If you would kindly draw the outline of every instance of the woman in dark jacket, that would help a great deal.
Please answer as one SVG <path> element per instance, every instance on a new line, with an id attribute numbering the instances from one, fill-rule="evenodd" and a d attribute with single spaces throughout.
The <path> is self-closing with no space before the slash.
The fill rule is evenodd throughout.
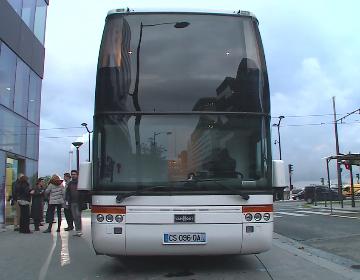
<path id="1" fill-rule="evenodd" d="M 39 178 L 36 183 L 35 187 L 33 189 L 34 193 L 32 194 L 32 198 L 31 215 L 33 219 L 34 223 L 35 231 L 39 231 L 39 227 L 41 218 L 43 214 L 42 211 L 43 207 L 44 195 L 44 189 L 43 184 L 44 180 L 41 178 Z"/>
<path id="2" fill-rule="evenodd" d="M 29 230 L 30 218 L 30 206 L 31 196 L 34 192 L 34 191 L 30 189 L 30 186 L 28 182 L 28 178 L 27 176 L 23 176 L 19 178 L 19 183 L 17 187 L 17 192 L 18 194 L 17 201 L 20 207 L 20 225 L 19 232 L 22 233 L 31 233 L 30 228 Z"/>

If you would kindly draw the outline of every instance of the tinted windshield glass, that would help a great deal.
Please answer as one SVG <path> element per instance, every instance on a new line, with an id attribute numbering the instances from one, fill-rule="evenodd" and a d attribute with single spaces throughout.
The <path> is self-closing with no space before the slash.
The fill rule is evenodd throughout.
<path id="1" fill-rule="evenodd" d="M 136 116 L 122 115 L 106 115 L 97 119 L 95 171 L 97 170 L 98 185 L 107 186 L 122 186 L 128 188 L 132 188 L 138 185 L 149 186 L 160 184 L 160 185 L 179 186 L 176 182 L 184 182 L 192 177 L 197 180 L 204 180 L 215 179 L 232 186 L 239 187 L 261 188 L 268 187 L 268 171 L 269 167 L 267 142 L 265 129 L 267 122 L 264 117 L 251 117 L 216 115 L 142 116 L 138 130 Z M 135 145 L 139 138 L 140 146 Z"/>
<path id="2" fill-rule="evenodd" d="M 133 15 L 113 15 L 108 18 L 105 27 L 99 56 L 96 93 L 96 111 L 115 111 L 119 110 L 130 112 L 137 111 L 158 112 L 181 111 L 257 111 L 269 113 L 269 102 L 268 87 L 262 49 L 256 23 L 251 17 L 189 14 L 135 14 Z"/>
<path id="3" fill-rule="evenodd" d="M 222 184 L 246 188 L 271 188 L 271 160 L 269 142 L 269 96 L 265 64 L 256 22 L 249 17 L 196 14 L 139 14 L 123 15 L 117 14 L 108 17 L 105 27 L 99 56 L 96 91 L 94 149 L 95 187 L 108 189 L 118 186 L 131 189 L 137 186 L 168 185 L 174 187 L 179 186 L 179 182 L 195 177 L 198 183 L 194 188 L 198 188 L 201 180 L 221 180 Z M 238 112 L 254 112 L 251 114 L 242 114 Z"/>

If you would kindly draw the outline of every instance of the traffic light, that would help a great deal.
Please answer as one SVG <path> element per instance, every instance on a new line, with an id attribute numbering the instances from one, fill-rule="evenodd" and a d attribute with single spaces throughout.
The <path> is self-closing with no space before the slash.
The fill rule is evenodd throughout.
<path id="1" fill-rule="evenodd" d="M 289 173 L 292 173 L 293 171 L 293 165 L 291 164 L 288 165 Z"/>

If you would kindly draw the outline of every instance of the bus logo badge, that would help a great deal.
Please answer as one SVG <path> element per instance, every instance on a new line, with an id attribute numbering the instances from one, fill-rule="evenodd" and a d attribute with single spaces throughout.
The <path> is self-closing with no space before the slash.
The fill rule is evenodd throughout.
<path id="1" fill-rule="evenodd" d="M 189 214 L 185 215 L 181 214 L 175 214 L 174 217 L 174 222 L 177 223 L 195 223 L 195 214 Z"/>

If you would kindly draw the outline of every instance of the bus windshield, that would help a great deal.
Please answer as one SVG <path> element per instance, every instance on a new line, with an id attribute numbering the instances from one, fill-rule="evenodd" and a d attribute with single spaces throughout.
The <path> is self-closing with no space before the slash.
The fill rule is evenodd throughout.
<path id="1" fill-rule="evenodd" d="M 270 107 L 266 68 L 256 20 L 250 17 L 227 15 L 159 13 L 115 14 L 107 17 L 99 56 L 96 88 L 94 134 L 94 190 L 131 190 L 141 187 L 162 186 L 177 189 L 187 185 L 187 190 L 224 190 L 223 185 L 243 189 L 271 189 L 271 160 L 269 122 Z"/>

